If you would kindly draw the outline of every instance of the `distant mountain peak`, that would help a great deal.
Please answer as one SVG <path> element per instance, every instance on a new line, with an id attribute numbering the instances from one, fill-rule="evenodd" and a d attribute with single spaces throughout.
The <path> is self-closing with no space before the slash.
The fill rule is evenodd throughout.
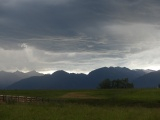
<path id="1" fill-rule="evenodd" d="M 38 72 L 34 70 L 30 71 L 26 73 L 28 76 L 40 76 L 44 74 Z"/>
<path id="2" fill-rule="evenodd" d="M 59 70 L 55 72 L 51 75 L 55 74 L 53 75 L 55 75 L 68 74 L 69 74 L 69 73 L 63 70 Z"/>
<path id="3" fill-rule="evenodd" d="M 0 71 L 0 73 L 10 73 L 5 71 L 1 70 L 3 71 Z"/>
<path id="4" fill-rule="evenodd" d="M 21 73 L 23 74 L 23 72 L 22 72 L 18 70 L 12 73 L 18 74 L 22 74 Z"/>

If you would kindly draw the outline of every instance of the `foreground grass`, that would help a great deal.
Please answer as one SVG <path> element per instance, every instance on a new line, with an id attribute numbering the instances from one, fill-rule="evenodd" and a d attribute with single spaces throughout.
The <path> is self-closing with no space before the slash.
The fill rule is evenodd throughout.
<path id="1" fill-rule="evenodd" d="M 37 96 L 47 98 L 51 99 L 49 102 L 41 103 L 20 103 L 10 104 L 0 103 L 0 118 L 4 120 L 129 120 L 127 119 L 134 120 L 160 120 L 160 113 L 159 115 L 160 108 L 160 89 L 146 89 L 142 90 L 138 89 L 129 89 L 127 90 L 80 90 L 74 91 L 70 90 L 64 91 L 65 90 L 59 91 L 49 91 L 45 90 L 29 91 L 17 91 L 19 90 L 11 91 L 0 91 L 0 94 L 22 95 L 27 96 Z"/>
<path id="2" fill-rule="evenodd" d="M 3 120 L 136 120 L 158 120 L 160 119 L 159 108 L 153 108 L 135 107 L 124 107 L 114 106 L 110 107 L 104 106 L 95 106 L 85 105 L 73 104 L 53 105 L 34 105 L 28 104 L 30 105 L 1 105 L 0 108 L 0 118 Z"/>

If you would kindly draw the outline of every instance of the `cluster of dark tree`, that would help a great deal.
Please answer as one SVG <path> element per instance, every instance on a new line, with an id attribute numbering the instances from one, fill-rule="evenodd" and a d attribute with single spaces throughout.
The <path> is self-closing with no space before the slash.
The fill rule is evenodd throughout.
<path id="1" fill-rule="evenodd" d="M 106 79 L 102 81 L 99 85 L 99 88 L 102 89 L 107 89 L 120 88 L 134 88 L 134 87 L 133 83 L 129 83 L 128 80 L 128 78 L 123 78 L 125 79 L 118 79 L 114 80 Z"/>

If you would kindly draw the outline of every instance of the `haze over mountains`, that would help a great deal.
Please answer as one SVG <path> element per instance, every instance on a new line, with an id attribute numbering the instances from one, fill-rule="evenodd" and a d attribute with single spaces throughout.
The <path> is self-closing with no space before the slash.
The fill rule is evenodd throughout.
<path id="1" fill-rule="evenodd" d="M 144 75 L 138 78 L 133 81 L 135 88 L 157 88 L 158 86 L 159 84 L 160 86 L 160 70 L 158 71 L 152 72 Z"/>
<path id="2" fill-rule="evenodd" d="M 12 73 L 6 75 L 9 77 L 5 82 L 0 80 L 1 88 L 2 89 L 50 89 L 96 89 L 101 81 L 108 78 L 112 80 L 115 79 L 129 78 L 129 82 L 133 82 L 135 88 L 143 88 L 147 87 L 148 88 L 157 87 L 160 82 L 160 73 L 159 71 L 145 70 L 139 70 L 141 69 L 135 70 L 131 70 L 127 68 L 123 67 L 104 67 L 92 71 L 88 74 L 82 74 L 68 73 L 62 70 L 54 72 L 53 74 L 43 75 L 38 73 L 34 71 L 34 75 L 32 70 L 32 72 L 31 72 L 33 77 L 32 78 L 30 73 L 28 77 L 27 78 L 27 74 L 23 73 L 23 75 L 19 72 Z M 12 81 L 11 78 L 15 78 Z M 12 77 L 15 76 L 17 77 Z"/>
<path id="3" fill-rule="evenodd" d="M 15 82 L 16 82 L 22 79 L 27 78 L 34 76 L 41 76 L 44 75 L 35 71 L 32 71 L 25 73 L 18 71 L 12 73 L 10 72 L 0 71 L 0 89 L 3 89 L 12 84 Z"/>

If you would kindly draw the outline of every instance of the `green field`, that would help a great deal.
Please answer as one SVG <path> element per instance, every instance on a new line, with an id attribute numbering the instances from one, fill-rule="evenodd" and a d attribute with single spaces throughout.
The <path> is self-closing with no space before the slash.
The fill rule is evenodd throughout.
<path id="1" fill-rule="evenodd" d="M 136 120 L 160 120 L 160 113 L 159 115 L 160 108 L 160 89 L 114 89 L 112 90 L 58 90 L 36 90 L 32 91 L 28 90 L 29 91 L 23 90 L 24 91 L 14 90 L 10 91 L 6 90 L 0 90 L 0 94 L 7 95 L 29 96 L 34 97 L 40 97 L 49 100 L 45 102 L 31 103 L 0 103 L 0 119 L 5 120 Z"/>

